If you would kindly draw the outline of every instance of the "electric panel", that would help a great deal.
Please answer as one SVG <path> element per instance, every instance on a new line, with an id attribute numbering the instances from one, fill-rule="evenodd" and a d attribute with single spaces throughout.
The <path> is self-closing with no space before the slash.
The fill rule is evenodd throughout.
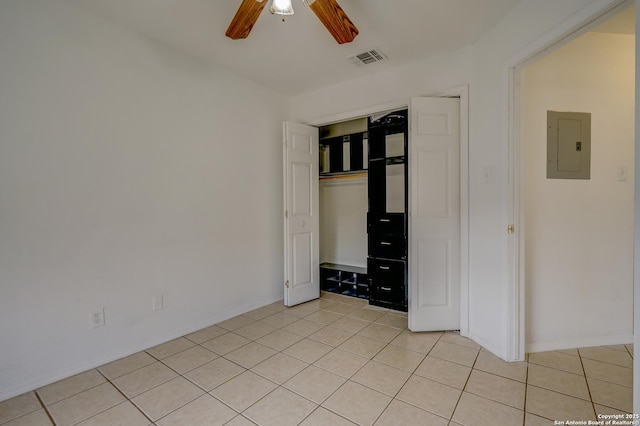
<path id="1" fill-rule="evenodd" d="M 547 178 L 564 179 L 590 179 L 591 131 L 591 113 L 547 111 Z"/>

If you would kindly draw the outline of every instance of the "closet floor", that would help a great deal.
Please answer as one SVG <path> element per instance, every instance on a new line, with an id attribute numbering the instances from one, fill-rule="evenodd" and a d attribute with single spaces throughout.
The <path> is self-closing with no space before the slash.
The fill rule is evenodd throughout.
<path id="1" fill-rule="evenodd" d="M 555 420 L 596 420 L 600 416 L 632 412 L 632 345 L 583 348 L 527 355 L 527 362 L 505 363 L 472 341 L 454 332 L 412 333 L 407 329 L 407 314 L 370 307 L 366 301 L 323 292 L 322 298 L 291 308 L 275 303 L 0 403 L 0 425 L 20 425 L 220 425 L 434 425 L 550 425 Z"/>

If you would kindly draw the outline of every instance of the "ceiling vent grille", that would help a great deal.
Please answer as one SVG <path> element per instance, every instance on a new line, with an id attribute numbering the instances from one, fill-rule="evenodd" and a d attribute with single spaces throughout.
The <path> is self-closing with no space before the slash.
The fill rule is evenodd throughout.
<path id="1" fill-rule="evenodd" d="M 350 58 L 356 65 L 361 66 L 367 65 L 387 60 L 387 56 L 378 49 L 377 48 L 355 55 Z"/>

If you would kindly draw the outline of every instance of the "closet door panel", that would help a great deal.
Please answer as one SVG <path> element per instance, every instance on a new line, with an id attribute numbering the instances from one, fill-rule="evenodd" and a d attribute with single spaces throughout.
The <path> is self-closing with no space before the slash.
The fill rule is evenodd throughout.
<path id="1" fill-rule="evenodd" d="M 409 225 L 409 328 L 413 331 L 454 330 L 460 328 L 460 147 L 459 100 L 451 98 L 413 98 L 410 110 L 409 169 L 410 218 Z"/>
<path id="2" fill-rule="evenodd" d="M 418 287 L 417 296 L 417 303 L 420 308 L 439 307 L 448 307 L 451 302 L 451 293 L 448 287 L 451 252 L 451 247 L 449 240 L 427 239 L 420 241 L 417 247 L 418 251 L 417 256 L 419 262 L 423 262 L 418 270 L 421 275 L 418 277 L 419 281 L 432 283 L 428 286 Z"/>
<path id="3" fill-rule="evenodd" d="M 284 278 L 284 302 L 288 307 L 318 298 L 320 293 L 319 264 L 319 192 L 318 183 L 319 151 L 318 128 L 287 122 L 283 125 L 284 137 L 283 161 L 284 199 L 284 245 L 285 253 Z"/>
<path id="4" fill-rule="evenodd" d="M 439 149 L 419 149 L 417 155 L 418 178 L 415 183 L 418 203 L 417 212 L 420 219 L 447 219 L 450 215 L 450 205 L 449 201 L 451 181 L 449 177 L 450 162 L 448 149 L 444 148 Z"/>

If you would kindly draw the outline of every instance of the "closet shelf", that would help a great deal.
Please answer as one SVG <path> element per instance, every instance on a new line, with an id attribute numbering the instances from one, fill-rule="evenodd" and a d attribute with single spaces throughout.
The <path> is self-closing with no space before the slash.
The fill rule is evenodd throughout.
<path id="1" fill-rule="evenodd" d="M 368 269 L 366 267 L 362 267 L 347 265 L 324 262 L 320 264 L 320 267 L 325 269 L 337 271 L 342 271 L 351 273 L 355 273 L 366 274 Z"/>
<path id="2" fill-rule="evenodd" d="M 376 158 L 370 159 L 370 162 L 374 163 L 379 162 L 386 162 L 386 165 L 404 164 L 405 162 L 405 156 L 396 156 L 392 157 Z"/>
<path id="3" fill-rule="evenodd" d="M 368 176 L 368 172 L 365 170 L 357 170 L 359 171 L 336 172 L 332 172 L 322 173 L 321 172 L 319 176 L 320 180 L 340 179 L 359 178 L 365 178 Z"/>

